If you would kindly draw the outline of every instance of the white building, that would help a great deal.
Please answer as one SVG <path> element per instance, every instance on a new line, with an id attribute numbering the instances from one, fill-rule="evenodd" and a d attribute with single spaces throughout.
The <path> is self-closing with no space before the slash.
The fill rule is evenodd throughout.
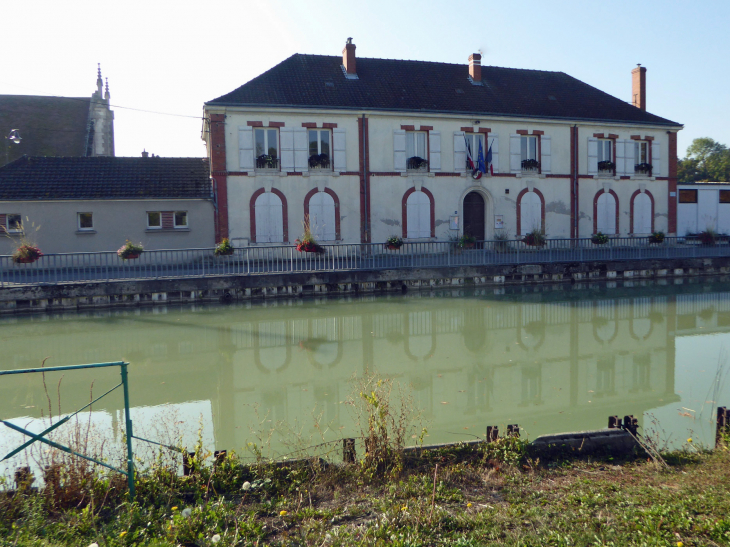
<path id="1" fill-rule="evenodd" d="M 348 41 L 341 57 L 296 54 L 230 93 L 206 103 L 203 137 L 207 144 L 217 201 L 216 238 L 231 237 L 238 246 L 290 243 L 301 234 L 306 215 L 319 242 L 382 242 L 394 234 L 410 241 L 448 240 L 466 233 L 480 239 L 491 239 L 500 230 L 515 238 L 540 228 L 551 238 L 586 237 L 599 231 L 611 235 L 641 235 L 656 231 L 676 233 L 676 134 L 682 125 L 646 112 L 645 67 L 633 70 L 633 106 L 562 73 L 481 66 L 481 55 L 473 54 L 465 65 L 355 57 L 355 45 Z M 467 148 L 476 162 L 480 146 L 485 157 L 491 149 L 491 165 L 480 179 L 467 163 Z"/>
<path id="2" fill-rule="evenodd" d="M 730 183 L 705 182 L 707 183 L 686 183 L 678 185 L 678 193 L 677 234 L 681 236 L 699 233 L 709 229 L 722 234 L 730 234 Z"/>

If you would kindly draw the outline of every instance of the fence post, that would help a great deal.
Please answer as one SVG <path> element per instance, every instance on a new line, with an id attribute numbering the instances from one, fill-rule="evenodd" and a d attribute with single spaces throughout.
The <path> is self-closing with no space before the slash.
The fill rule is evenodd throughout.
<path id="1" fill-rule="evenodd" d="M 343 441 L 343 463 L 355 463 L 356 457 L 355 438 L 344 438 Z"/>
<path id="2" fill-rule="evenodd" d="M 493 442 L 498 440 L 499 436 L 499 431 L 498 426 L 487 426 L 486 433 L 486 441 L 489 442 Z"/>
<path id="3" fill-rule="evenodd" d="M 716 449 L 723 443 L 723 435 L 726 435 L 730 434 L 730 410 L 725 407 L 718 407 L 717 412 L 717 422 L 715 444 Z"/>
<path id="4" fill-rule="evenodd" d="M 132 442 L 132 422 L 130 418 L 129 396 L 128 383 L 128 373 L 127 369 L 128 363 L 124 362 L 121 365 L 121 376 L 123 387 L 125 414 L 125 425 L 127 440 L 127 473 L 130 501 L 133 501 L 135 497 L 134 468 Z"/>

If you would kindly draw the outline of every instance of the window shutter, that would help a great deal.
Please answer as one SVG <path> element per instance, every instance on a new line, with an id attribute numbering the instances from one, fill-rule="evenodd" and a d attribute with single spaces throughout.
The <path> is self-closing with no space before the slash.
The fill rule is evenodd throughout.
<path id="1" fill-rule="evenodd" d="M 405 130 L 394 130 L 394 171 L 402 172 L 406 172 L 406 134 Z"/>
<path id="2" fill-rule="evenodd" d="M 307 128 L 293 128 L 294 170 L 300 172 L 308 172 L 308 147 Z"/>
<path id="3" fill-rule="evenodd" d="M 597 212 L 596 227 L 598 232 L 601 232 L 607 235 L 614 235 L 617 233 L 616 218 L 616 210 L 617 204 L 614 197 L 611 193 L 605 192 L 600 194 L 596 206 Z"/>
<path id="4" fill-rule="evenodd" d="M 466 148 L 464 132 L 454 132 L 454 172 L 464 172 L 466 169 Z"/>
<path id="5" fill-rule="evenodd" d="M 633 234 L 647 234 L 651 233 L 651 199 L 644 193 L 640 193 L 635 196 L 634 201 Z"/>
<path id="6" fill-rule="evenodd" d="M 333 128 L 333 152 L 334 156 L 333 161 L 334 170 L 342 172 L 347 171 L 346 154 L 346 130 L 343 128 Z"/>
<path id="7" fill-rule="evenodd" d="M 521 173 L 521 136 L 516 134 L 510 136 L 510 171 L 513 173 Z"/>
<path id="8" fill-rule="evenodd" d="M 241 125 L 238 129 L 239 165 L 239 170 L 243 171 L 254 170 L 253 144 L 253 127 L 242 127 Z"/>
<path id="9" fill-rule="evenodd" d="M 588 174 L 592 174 L 594 175 L 598 173 L 598 138 L 588 138 Z"/>
<path id="10" fill-rule="evenodd" d="M 426 238 L 430 237 L 430 200 L 424 192 L 416 191 L 411 194 L 407 200 L 407 238 Z"/>
<path id="11" fill-rule="evenodd" d="M 625 153 L 625 169 L 624 173 L 627 175 L 633 175 L 635 172 L 635 141 L 626 138 L 624 151 Z"/>
<path id="12" fill-rule="evenodd" d="M 283 213 L 282 202 L 278 196 L 270 192 L 266 192 L 257 197 L 255 204 L 256 238 L 256 243 L 279 243 L 283 242 Z"/>
<path id="13" fill-rule="evenodd" d="M 521 235 L 525 235 L 536 229 L 542 229 L 542 224 L 541 201 L 538 195 L 533 192 L 527 192 L 522 197 L 520 202 L 521 230 Z"/>
<path id="14" fill-rule="evenodd" d="M 616 139 L 616 155 L 615 159 L 616 169 L 616 174 L 619 175 L 625 173 L 625 149 L 626 147 L 625 140 L 621 139 Z"/>
<path id="15" fill-rule="evenodd" d="M 651 142 L 652 164 L 652 176 L 661 176 L 661 147 L 660 143 L 655 140 Z"/>
<path id="16" fill-rule="evenodd" d="M 281 154 L 281 170 L 290 172 L 294 171 L 294 145 L 293 128 L 282 127 L 280 130 Z"/>
<path id="17" fill-rule="evenodd" d="M 161 211 L 161 225 L 162 229 L 174 229 L 173 211 Z"/>
<path id="18" fill-rule="evenodd" d="M 319 192 L 310 197 L 309 208 L 309 215 L 310 229 L 317 240 L 324 241 L 332 241 L 336 239 L 335 208 L 334 199 L 328 194 L 324 192 Z"/>
<path id="19" fill-rule="evenodd" d="M 6 214 L 0 214 L 0 228 L 6 228 L 7 226 L 7 218 Z"/>
<path id="20" fill-rule="evenodd" d="M 439 131 L 429 131 L 429 171 L 441 171 L 441 137 Z"/>
<path id="21" fill-rule="evenodd" d="M 541 136 L 540 140 L 541 150 L 541 173 L 551 173 L 551 137 L 547 136 Z"/>
<path id="22" fill-rule="evenodd" d="M 499 142 L 498 135 L 494 135 L 489 141 L 488 150 L 491 145 L 492 153 L 492 168 L 495 173 L 499 173 Z"/>

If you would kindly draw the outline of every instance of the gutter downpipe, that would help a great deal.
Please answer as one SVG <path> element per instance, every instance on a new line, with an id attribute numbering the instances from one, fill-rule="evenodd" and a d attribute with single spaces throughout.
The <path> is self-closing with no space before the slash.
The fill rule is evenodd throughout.
<path id="1" fill-rule="evenodd" d="M 367 163 L 367 147 L 365 125 L 366 118 L 364 113 L 362 114 L 361 131 L 361 137 L 363 145 L 363 175 L 365 195 L 364 198 L 364 222 L 366 243 L 370 243 L 369 216 L 369 187 Z"/>

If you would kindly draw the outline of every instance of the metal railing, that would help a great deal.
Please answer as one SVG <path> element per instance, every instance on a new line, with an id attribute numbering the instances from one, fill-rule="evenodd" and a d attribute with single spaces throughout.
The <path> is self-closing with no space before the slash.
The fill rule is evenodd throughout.
<path id="1" fill-rule="evenodd" d="M 383 244 L 345 244 L 321 245 L 323 253 L 298 252 L 292 245 L 256 246 L 235 249 L 230 256 L 215 256 L 213 248 L 144 251 L 137 259 L 123 260 L 114 252 L 47 254 L 31 264 L 16 264 L 9 255 L 0 256 L 0 286 L 119 281 L 123 280 L 255 275 L 302 272 L 483 266 L 505 264 L 541 264 L 559 262 L 591 262 L 715 257 L 730 256 L 730 243 L 721 240 L 713 245 L 703 245 L 696 239 L 666 237 L 662 243 L 651 243 L 648 237 L 616 237 L 603 244 L 593 243 L 591 239 L 548 239 L 541 245 L 530 245 L 521 240 L 479 241 L 468 247 L 461 247 L 455 242 L 407 242 L 397 249 L 391 249 Z"/>

